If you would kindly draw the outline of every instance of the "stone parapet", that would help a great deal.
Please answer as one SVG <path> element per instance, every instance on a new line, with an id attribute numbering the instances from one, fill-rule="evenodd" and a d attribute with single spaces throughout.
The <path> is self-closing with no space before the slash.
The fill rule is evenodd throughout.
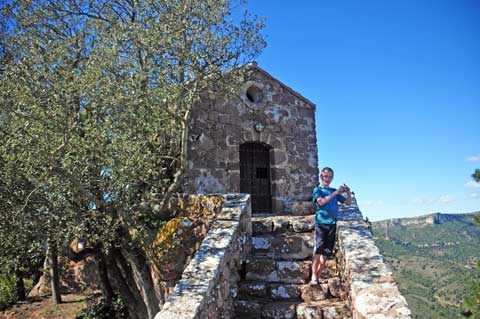
<path id="1" fill-rule="evenodd" d="M 238 271 L 242 262 L 250 251 L 252 231 L 251 222 L 251 211 L 250 196 L 246 194 L 230 194 L 224 196 L 226 200 L 221 211 L 195 255 L 183 273 L 182 278 L 177 284 L 160 311 L 154 319 L 168 319 L 175 318 L 180 319 L 231 318 L 233 309 L 232 291 L 237 291 L 237 286 L 239 279 Z"/>
<path id="2" fill-rule="evenodd" d="M 360 211 L 356 205 L 342 207 L 337 225 L 338 242 L 337 247 L 337 262 L 342 273 L 342 278 L 346 287 L 354 319 L 372 318 L 383 319 L 391 318 L 400 319 L 412 318 L 406 301 L 399 291 L 391 271 L 385 263 L 383 257 L 376 246 Z"/>

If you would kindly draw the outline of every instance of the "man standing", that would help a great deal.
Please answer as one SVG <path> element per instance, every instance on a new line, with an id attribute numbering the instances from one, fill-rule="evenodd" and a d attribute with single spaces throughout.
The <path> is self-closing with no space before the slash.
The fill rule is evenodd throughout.
<path id="1" fill-rule="evenodd" d="M 322 169 L 320 176 L 321 180 L 321 186 L 315 187 L 313 194 L 313 198 L 316 208 L 315 223 L 314 246 L 311 284 L 318 284 L 318 277 L 322 272 L 327 260 L 327 256 L 332 254 L 334 245 L 336 230 L 336 225 L 338 210 L 338 202 L 351 205 L 352 201 L 350 188 L 346 185 L 342 185 L 337 189 L 329 187 L 335 174 L 329 166 Z M 346 192 L 347 196 L 346 198 L 341 194 Z"/>

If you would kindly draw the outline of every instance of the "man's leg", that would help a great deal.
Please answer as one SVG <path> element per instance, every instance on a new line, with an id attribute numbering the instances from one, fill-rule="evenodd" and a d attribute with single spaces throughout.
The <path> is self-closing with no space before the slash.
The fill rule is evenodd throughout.
<path id="1" fill-rule="evenodd" d="M 311 282 L 317 282 L 319 274 L 321 274 L 322 271 L 324 266 L 325 266 L 327 258 L 326 255 L 319 254 L 315 254 L 313 258 L 312 267 L 312 277 Z"/>
<path id="2" fill-rule="evenodd" d="M 322 225 L 315 223 L 314 232 L 314 247 L 312 265 L 312 274 L 311 283 L 317 283 L 318 279 L 318 274 L 322 269 L 322 268 L 325 263 L 321 261 L 327 257 L 322 255 L 321 252 L 323 252 L 324 239 L 325 235 L 322 230 Z"/>
<path id="3" fill-rule="evenodd" d="M 319 268 L 317 272 L 317 277 L 321 276 L 323 269 L 326 264 L 327 260 L 327 256 L 322 254 L 321 256 L 320 254 L 320 264 Z"/>
<path id="4" fill-rule="evenodd" d="M 320 262 L 321 255 L 317 254 L 315 254 L 313 255 L 312 268 L 312 276 L 311 281 L 312 283 L 316 283 L 318 279 L 317 275 Z"/>

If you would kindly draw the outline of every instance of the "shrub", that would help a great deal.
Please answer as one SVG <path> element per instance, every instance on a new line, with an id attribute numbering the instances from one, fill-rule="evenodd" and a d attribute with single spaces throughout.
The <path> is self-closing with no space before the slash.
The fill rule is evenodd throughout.
<path id="1" fill-rule="evenodd" d="M 3 272 L 0 272 L 0 310 L 4 309 L 9 305 L 15 302 L 16 302 L 16 298 L 15 291 L 16 288 L 15 283 L 15 277 L 7 274 Z"/>
<path id="2" fill-rule="evenodd" d="M 116 296 L 113 301 L 112 305 L 108 305 L 103 298 L 92 298 L 87 301 L 87 307 L 82 310 L 76 317 L 76 319 L 129 319 L 128 313 L 125 304 L 120 296 Z"/>

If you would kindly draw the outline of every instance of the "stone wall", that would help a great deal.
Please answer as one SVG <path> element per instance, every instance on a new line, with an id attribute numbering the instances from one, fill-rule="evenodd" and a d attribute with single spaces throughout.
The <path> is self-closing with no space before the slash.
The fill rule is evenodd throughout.
<path id="1" fill-rule="evenodd" d="M 367 225 L 364 220 L 356 204 L 349 207 L 344 207 L 341 211 L 337 225 L 337 262 L 342 273 L 343 281 L 347 291 L 354 319 L 374 318 L 411 319 L 411 314 L 406 301 L 399 291 L 391 271 L 385 263 L 383 258 L 375 244 Z"/>
<path id="2" fill-rule="evenodd" d="M 270 149 L 270 165 L 272 212 L 291 211 L 292 204 L 297 201 L 310 200 L 312 188 L 318 184 L 317 151 L 315 125 L 315 105 L 253 63 L 246 67 L 245 79 L 238 89 L 238 95 L 233 97 L 219 97 L 207 96 L 192 112 L 192 121 L 190 125 L 187 156 L 188 166 L 183 186 L 185 192 L 190 193 L 240 192 L 240 145 L 250 142 L 258 142 Z"/>
<path id="3" fill-rule="evenodd" d="M 204 240 L 182 275 L 182 279 L 177 284 L 160 311 L 154 319 L 169 319 L 173 318 L 182 319 L 231 318 L 233 309 L 232 291 L 236 291 L 236 286 L 240 278 L 238 271 L 243 260 L 250 250 L 252 229 L 251 224 L 251 213 L 250 198 L 248 194 L 237 194 L 233 195 L 224 195 L 226 201 Z"/>
<path id="4" fill-rule="evenodd" d="M 240 281 L 239 270 L 252 247 L 252 227 L 249 195 L 224 195 L 226 201 L 211 228 L 194 257 L 185 270 L 180 280 L 155 319 L 192 319 L 235 318 L 233 300 L 241 290 L 238 286 Z M 375 244 L 360 211 L 355 203 L 350 206 L 342 206 L 337 227 L 336 263 L 330 267 L 340 274 L 339 293 L 330 293 L 342 299 L 346 298 L 354 319 L 376 318 L 411 319 L 411 314 L 405 299 L 399 291 L 392 274 Z M 272 255 L 278 250 L 292 258 L 308 258 L 311 247 L 304 249 L 303 245 L 296 245 L 295 240 L 298 236 L 297 232 L 313 230 L 313 215 L 308 216 L 279 216 L 269 220 L 255 221 L 256 232 L 273 231 L 287 228 L 293 231 L 292 236 L 288 237 L 289 246 L 279 242 L 272 249 Z M 259 239 L 268 235 L 257 236 L 253 244 L 256 251 L 264 249 L 264 242 Z M 309 279 L 308 268 L 302 276 L 301 282 Z M 307 244 L 311 244 L 311 232 L 308 236 Z M 342 295 L 341 291 L 345 291 L 346 295 Z"/>
<path id="5" fill-rule="evenodd" d="M 220 195 L 211 196 L 184 194 L 175 194 L 170 200 L 167 211 L 170 211 L 170 220 L 164 224 L 152 234 L 153 241 L 148 245 L 149 249 L 146 250 L 153 271 L 152 276 L 159 282 L 164 295 L 168 295 L 181 277 L 184 270 L 192 258 L 204 239 L 213 223 L 221 211 L 223 203 L 225 199 Z M 150 206 L 158 205 L 155 200 L 150 203 Z"/>

